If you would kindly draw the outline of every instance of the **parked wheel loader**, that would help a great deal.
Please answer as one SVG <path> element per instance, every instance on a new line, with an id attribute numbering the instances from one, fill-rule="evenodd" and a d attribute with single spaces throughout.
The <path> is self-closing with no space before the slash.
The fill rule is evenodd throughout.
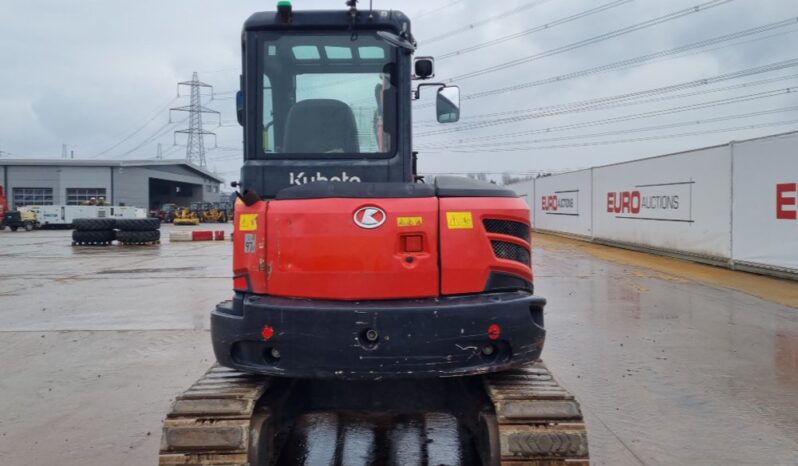
<path id="1" fill-rule="evenodd" d="M 226 223 L 228 219 L 227 213 L 225 209 L 217 203 L 212 204 L 210 203 L 203 208 L 201 215 L 201 221 L 205 223 Z"/>
<path id="2" fill-rule="evenodd" d="M 294 11 L 289 1 L 279 1 L 276 11 L 254 13 L 243 25 L 241 88 L 236 97 L 238 119 L 244 129 L 244 160 L 237 188 L 234 225 L 232 299 L 218 304 L 211 314 L 211 340 L 218 363 L 177 399 L 163 424 L 160 465 L 393 464 L 559 465 L 588 463 L 587 435 L 578 402 L 561 386 L 540 360 L 545 337 L 543 318 L 545 299 L 533 293 L 529 206 L 512 191 L 489 183 L 459 177 L 439 177 L 427 184 L 418 176 L 412 147 L 411 104 L 426 90 L 435 91 L 438 122 L 457 122 L 460 112 L 459 89 L 429 80 L 435 76 L 431 57 L 412 58 L 417 46 L 408 17 L 396 10 L 358 10 L 356 0 L 349 0 L 345 10 Z"/>
<path id="3" fill-rule="evenodd" d="M 175 211 L 173 222 L 174 225 L 199 225 L 200 219 L 196 212 L 192 209 L 187 207 L 178 207 Z"/>

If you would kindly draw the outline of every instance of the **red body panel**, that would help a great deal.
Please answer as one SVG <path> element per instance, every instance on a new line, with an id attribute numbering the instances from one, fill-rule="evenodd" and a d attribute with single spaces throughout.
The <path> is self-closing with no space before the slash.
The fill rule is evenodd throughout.
<path id="1" fill-rule="evenodd" d="M 234 287 L 235 291 L 247 291 L 258 294 L 268 294 L 266 254 L 266 248 L 267 234 L 266 225 L 268 202 L 260 201 L 250 206 L 245 205 L 239 200 L 235 204 L 234 232 L 233 242 L 234 254 L 233 259 Z"/>
<path id="2" fill-rule="evenodd" d="M 492 271 L 512 273 L 532 281 L 531 268 L 515 261 L 495 258 L 490 240 L 497 239 L 518 244 L 530 248 L 529 243 L 514 236 L 490 233 L 486 232 L 483 222 L 485 218 L 514 220 L 530 225 L 529 207 L 521 198 L 440 198 L 441 294 L 446 295 L 482 292 Z M 455 225 L 449 226 L 447 213 L 470 214 L 471 228 Z"/>
<path id="3" fill-rule="evenodd" d="M 501 219 L 530 224 L 529 210 L 525 202 L 518 198 L 428 198 L 377 199 L 337 198 L 261 201 L 249 207 L 240 202 L 236 204 L 234 240 L 234 290 L 276 296 L 338 300 L 373 300 L 418 298 L 483 292 L 492 272 L 510 273 L 532 282 L 532 268 L 518 261 L 496 258 L 491 245 L 491 239 L 514 243 L 530 249 L 530 244 L 515 236 L 486 232 L 483 219 Z M 360 227 L 355 221 L 355 214 L 365 207 L 376 207 L 385 211 L 384 223 L 374 228 Z M 456 223 L 465 218 L 471 219 L 466 223 Z M 451 224 L 449 213 L 455 216 Z"/>
<path id="4" fill-rule="evenodd" d="M 402 298 L 433 297 L 439 294 L 437 198 L 423 198 L 369 199 L 335 198 L 300 200 L 277 200 L 269 203 L 267 226 L 267 267 L 270 271 L 268 290 L 270 295 L 347 300 L 370 300 Z M 383 225 L 373 228 L 364 228 L 357 225 L 353 217 L 359 209 L 372 206 L 382 209 L 386 214 Z M 420 236 L 421 251 L 416 251 L 419 240 Z"/>
<path id="5" fill-rule="evenodd" d="M 3 186 L 0 186 L 0 223 L 2 220 L 2 218 L 7 210 L 8 210 L 7 197 L 6 199 L 5 194 Z"/>

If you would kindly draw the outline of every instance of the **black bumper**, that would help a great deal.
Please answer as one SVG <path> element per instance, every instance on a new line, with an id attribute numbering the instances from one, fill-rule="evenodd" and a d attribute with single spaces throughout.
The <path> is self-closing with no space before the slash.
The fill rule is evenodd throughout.
<path id="1" fill-rule="evenodd" d="M 350 302 L 295 299 L 255 295 L 237 295 L 235 299 L 218 304 L 211 317 L 211 332 L 215 354 L 220 364 L 243 371 L 297 378 L 332 378 L 355 379 L 431 377 L 470 375 L 507 369 L 539 359 L 544 342 L 543 311 L 545 299 L 523 292 L 506 292 L 479 295 L 417 300 Z"/>

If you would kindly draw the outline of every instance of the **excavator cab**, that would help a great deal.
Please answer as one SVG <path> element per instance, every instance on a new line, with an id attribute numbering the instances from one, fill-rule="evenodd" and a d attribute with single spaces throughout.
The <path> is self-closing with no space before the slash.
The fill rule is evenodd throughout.
<path id="1" fill-rule="evenodd" d="M 239 122 L 243 125 L 245 154 L 235 211 L 233 299 L 218 305 L 212 314 L 212 340 L 220 364 L 248 372 L 302 378 L 337 378 L 434 377 L 483 373 L 522 365 L 539 358 L 544 340 L 543 299 L 532 294 L 529 207 L 511 190 L 466 178 L 439 177 L 429 185 L 418 180 L 412 142 L 411 101 L 427 88 L 437 89 L 437 120 L 446 123 L 460 119 L 459 89 L 425 81 L 435 76 L 431 57 L 412 58 L 416 48 L 409 18 L 399 11 L 358 10 L 352 0 L 347 11 L 293 11 L 289 2 L 280 2 L 276 12 L 255 13 L 245 22 L 242 34 L 243 71 L 237 101 Z"/>
<path id="2" fill-rule="evenodd" d="M 282 2 L 277 13 L 267 12 L 254 14 L 245 22 L 243 34 L 243 71 L 240 90 L 237 97 L 239 122 L 244 126 L 246 160 L 241 173 L 241 186 L 263 198 L 273 198 L 281 189 L 316 181 L 367 182 L 413 182 L 414 170 L 411 137 L 411 97 L 417 95 L 413 90 L 411 77 L 426 79 L 433 76 L 432 59 L 423 56 L 414 64 L 412 58 L 415 42 L 410 32 L 410 20 L 399 11 L 323 11 L 293 12 L 288 2 Z M 445 121 L 456 121 L 454 115 L 459 115 L 459 100 L 453 100 L 458 89 L 436 84 L 450 99 L 440 98 L 440 107 L 445 107 Z"/>

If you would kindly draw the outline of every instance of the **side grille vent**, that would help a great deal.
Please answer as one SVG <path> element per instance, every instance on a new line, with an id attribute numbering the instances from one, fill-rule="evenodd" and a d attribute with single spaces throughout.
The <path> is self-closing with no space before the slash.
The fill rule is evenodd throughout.
<path id="1" fill-rule="evenodd" d="M 521 222 L 499 219 L 484 219 L 483 222 L 487 232 L 508 235 L 516 237 L 528 242 L 530 241 L 530 226 Z"/>
<path id="2" fill-rule="evenodd" d="M 523 246 L 508 242 L 495 240 L 492 240 L 491 243 L 495 256 L 502 259 L 514 260 L 528 266 L 531 264 L 530 251 Z"/>

